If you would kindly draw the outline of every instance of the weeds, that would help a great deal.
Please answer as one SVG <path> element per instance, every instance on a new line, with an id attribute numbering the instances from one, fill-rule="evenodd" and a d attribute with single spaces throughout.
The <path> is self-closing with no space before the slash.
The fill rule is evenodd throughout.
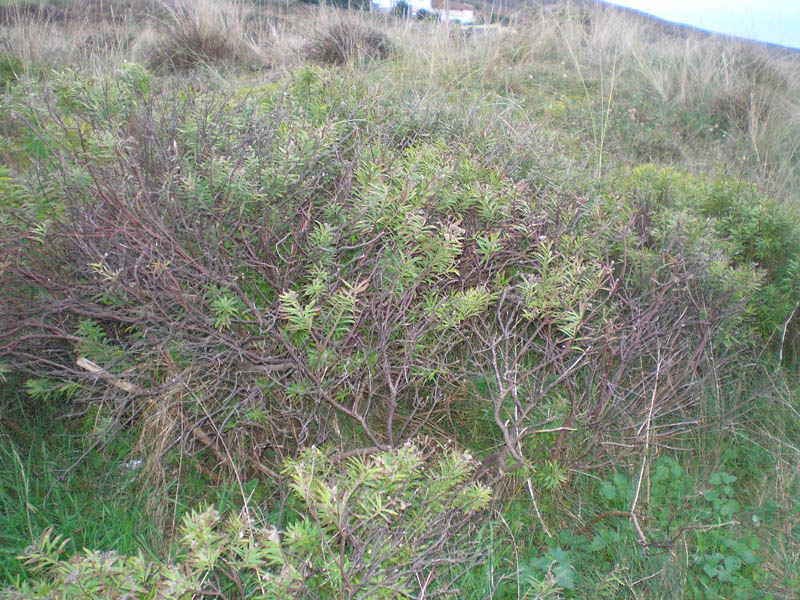
<path id="1" fill-rule="evenodd" d="M 142 555 L 127 557 L 111 552 L 86 552 L 67 561 L 60 558 L 66 543 L 48 529 L 23 557 L 26 564 L 40 579 L 19 586 L 20 591 L 5 590 L 13 598 L 48 598 L 56 591 L 61 598 L 97 598 L 122 592 L 139 598 L 155 591 L 166 597 L 238 593 L 241 598 L 256 596 L 277 600 L 290 594 L 295 598 L 386 597 L 424 593 L 429 588 L 450 593 L 449 571 L 474 565 L 480 554 L 469 534 L 476 529 L 477 514 L 488 504 L 489 490 L 468 481 L 472 468 L 468 457 L 451 452 L 426 470 L 422 454 L 411 446 L 367 459 L 352 459 L 343 470 L 318 451 L 307 450 L 302 458 L 285 466 L 300 513 L 297 519 L 278 530 L 245 508 L 242 513 L 223 516 L 212 507 L 186 515 L 181 526 L 179 564 L 145 560 Z"/>
<path id="2" fill-rule="evenodd" d="M 48 528 L 55 528 L 67 539 L 63 548 L 71 554 L 85 547 L 99 547 L 130 554 L 145 548 L 158 549 L 162 532 L 150 526 L 145 509 L 145 500 L 134 481 L 136 472 L 127 467 L 126 448 L 121 440 L 62 478 L 58 471 L 66 469 L 80 457 L 83 449 L 76 432 L 69 431 L 53 421 L 54 416 L 45 414 L 38 419 L 20 419 L 18 413 L 6 405 L 2 411 L 30 436 L 22 439 L 10 428 L 0 426 L 0 544 L 0 578 L 6 581 L 20 581 L 23 571 L 16 558 Z"/>

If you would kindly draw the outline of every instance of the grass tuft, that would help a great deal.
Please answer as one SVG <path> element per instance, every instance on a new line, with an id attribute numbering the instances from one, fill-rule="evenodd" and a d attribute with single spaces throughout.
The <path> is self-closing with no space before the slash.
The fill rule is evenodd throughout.
<path id="1" fill-rule="evenodd" d="M 139 40 L 144 61 L 152 70 L 172 72 L 188 70 L 200 65 L 224 62 L 252 66 L 262 61 L 259 51 L 246 32 L 245 26 L 246 12 L 242 4 L 238 2 L 203 0 L 194 1 L 180 0 L 165 5 L 167 16 L 164 24 L 155 30 L 145 30 Z"/>
<path id="2" fill-rule="evenodd" d="M 386 35 L 358 19 L 335 18 L 329 22 L 325 24 L 312 36 L 307 48 L 307 52 L 310 59 L 323 64 L 334 65 L 341 65 L 350 64 L 357 60 L 368 59 L 385 59 L 393 53 L 393 46 Z"/>

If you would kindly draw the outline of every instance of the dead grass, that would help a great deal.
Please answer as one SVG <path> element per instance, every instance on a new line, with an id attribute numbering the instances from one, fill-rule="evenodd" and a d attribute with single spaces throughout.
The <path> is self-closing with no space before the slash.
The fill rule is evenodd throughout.
<path id="1" fill-rule="evenodd" d="M 140 37 L 138 47 L 140 55 L 149 67 L 157 71 L 180 71 L 190 69 L 201 64 L 211 64 L 222 62 L 251 66 L 263 64 L 264 60 L 256 44 L 246 32 L 245 23 L 247 12 L 245 5 L 240 1 L 195 0 L 182 0 L 172 1 L 164 0 L 163 7 L 166 16 L 153 28 L 146 29 Z"/>
<path id="2" fill-rule="evenodd" d="M 385 34 L 377 29 L 359 14 L 352 12 L 342 13 L 325 11 L 316 30 L 312 33 L 306 49 L 308 57 L 313 61 L 324 64 L 335 65 L 351 64 L 357 60 L 370 59 L 385 59 L 394 53 L 396 49 Z"/>
<path id="3" fill-rule="evenodd" d="M 0 5 L 0 50 L 18 57 L 22 68 L 21 77 L 42 78 L 52 71 L 66 68 L 73 69 L 88 69 L 103 75 L 115 65 L 130 57 L 130 46 L 135 36 L 136 27 L 132 14 L 132 5 L 123 10 L 123 5 L 116 6 L 116 12 L 109 9 L 102 11 L 92 2 L 82 2 L 70 6 L 50 5 Z"/>

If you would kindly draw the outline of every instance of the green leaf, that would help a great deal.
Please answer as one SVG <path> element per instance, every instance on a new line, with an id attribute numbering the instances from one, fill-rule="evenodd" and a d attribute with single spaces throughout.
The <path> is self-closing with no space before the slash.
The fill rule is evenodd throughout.
<path id="1" fill-rule="evenodd" d="M 732 573 L 739 570 L 742 566 L 742 560 L 737 557 L 733 556 L 727 556 L 724 561 L 724 566 L 726 571 Z"/>
<path id="2" fill-rule="evenodd" d="M 600 485 L 599 491 L 604 498 L 608 500 L 613 500 L 617 498 L 617 489 L 614 484 L 608 481 L 603 481 Z"/>
<path id="3" fill-rule="evenodd" d="M 758 560 L 755 554 L 750 550 L 744 550 L 739 553 L 739 558 L 747 564 L 751 566 L 757 564 Z"/>
<path id="4" fill-rule="evenodd" d="M 589 545 L 588 549 L 593 552 L 598 552 L 604 550 L 608 545 L 608 541 L 604 535 L 596 534 Z"/>
<path id="5" fill-rule="evenodd" d="M 720 514 L 726 517 L 734 516 L 739 510 L 739 505 L 737 501 L 732 499 L 729 499 L 720 505 L 719 510 Z"/>
<path id="6" fill-rule="evenodd" d="M 318 314 L 319 308 L 315 307 L 315 302 L 313 299 L 307 306 L 301 306 L 298 299 L 297 291 L 291 290 L 281 294 L 279 299 L 280 303 L 280 309 L 283 317 L 289 321 L 289 330 L 299 331 L 307 333 L 311 332 L 313 328 L 314 317 Z"/>

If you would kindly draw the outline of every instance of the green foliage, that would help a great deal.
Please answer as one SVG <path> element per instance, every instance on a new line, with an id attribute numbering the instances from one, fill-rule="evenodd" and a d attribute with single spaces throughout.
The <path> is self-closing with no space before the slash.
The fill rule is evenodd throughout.
<path id="1" fill-rule="evenodd" d="M 23 74 L 23 65 L 21 60 L 17 55 L 7 52 L 0 52 L 0 88 L 6 89 L 16 82 L 19 77 Z"/>
<path id="2" fill-rule="evenodd" d="M 116 553 L 87 550 L 68 561 L 60 557 L 68 542 L 46 530 L 22 558 L 31 579 L 5 591 L 8 598 L 64 598 L 153 597 L 190 598 L 199 593 L 228 593 L 235 589 L 245 598 L 281 599 L 286 597 L 332 599 L 348 594 L 358 597 L 381 598 L 413 595 L 428 587 L 448 592 L 447 574 L 456 562 L 467 567 L 479 557 L 470 537 L 476 514 L 487 507 L 490 490 L 469 481 L 474 465 L 466 456 L 451 451 L 434 464 L 426 464 L 421 452 L 410 444 L 398 450 L 337 464 L 318 449 L 306 449 L 300 458 L 287 462 L 285 467 L 301 515 L 280 532 L 246 510 L 223 517 L 215 508 L 196 509 L 183 517 L 177 557 L 173 562 L 148 561 L 141 555 L 126 557 Z"/>
<path id="3" fill-rule="evenodd" d="M 228 290 L 216 288 L 212 288 L 209 294 L 211 298 L 210 303 L 211 310 L 214 318 L 213 322 L 215 329 L 219 330 L 230 329 L 234 320 L 242 319 L 244 308 L 242 301 Z"/>
<path id="4" fill-rule="evenodd" d="M 76 462 L 90 448 L 92 437 L 82 440 L 73 425 L 62 419 L 64 402 L 32 403 L 21 398 L 12 401 L 10 392 L 17 378 L 10 374 L 0 396 L 0 465 L 0 574 L 1 588 L 15 581 L 21 583 L 30 577 L 15 557 L 49 531 L 69 540 L 59 543 L 66 559 L 85 547 L 129 553 L 156 551 L 163 533 L 149 518 L 145 506 L 146 497 L 135 482 L 135 471 L 127 467 L 131 440 L 120 436 L 102 452 L 89 453 L 84 461 Z M 59 389 L 54 392 L 47 391 L 48 397 L 62 398 L 66 392 Z M 6 427 L 7 420 L 17 424 L 19 431 Z M 96 426 L 90 415 L 86 429 Z M 103 415 L 95 412 L 93 416 L 102 422 Z"/>
<path id="5" fill-rule="evenodd" d="M 72 397 L 80 390 L 81 386 L 79 382 L 71 382 L 59 381 L 46 378 L 28 379 L 25 386 L 27 394 L 35 399 L 47 402 L 55 398 L 62 397 L 68 399 Z"/>
<path id="6" fill-rule="evenodd" d="M 314 300 L 305 306 L 301 306 L 299 302 L 297 293 L 293 291 L 286 291 L 280 298 L 282 314 L 287 321 L 287 326 L 290 330 L 308 334 L 310 334 L 313 328 L 314 315 L 320 311 L 314 306 Z"/>
<path id="7" fill-rule="evenodd" d="M 414 18 L 421 21 L 428 21 L 439 22 L 439 17 L 435 12 L 429 11 L 423 8 L 418 10 L 414 15 Z"/>
<path id="8" fill-rule="evenodd" d="M 680 394 L 660 394 L 657 414 L 694 410 L 704 380 L 682 364 L 684 348 L 748 336 L 741 325 L 756 282 L 751 265 L 736 265 L 726 240 L 704 234 L 704 217 L 682 207 L 652 215 L 656 231 L 648 239 L 636 239 L 636 200 L 618 206 L 601 197 L 590 199 L 526 192 L 501 161 L 492 161 L 471 138 L 449 143 L 450 122 L 429 129 L 425 122 L 397 124 L 385 105 L 367 102 L 364 84 L 318 66 L 299 69 L 277 83 L 226 96 L 189 89 L 159 89 L 141 65 L 125 64 L 114 81 L 68 72 L 49 83 L 53 96 L 19 103 L 32 137 L 44 142 L 26 199 L 6 210 L 13 226 L 1 242 L 15 265 L 3 275 L 10 289 L 24 290 L 37 301 L 8 301 L 7 318 L 30 324 L 42 319 L 71 345 L 58 347 L 66 366 L 75 350 L 113 373 L 129 369 L 151 390 L 174 378 L 176 368 L 190 369 L 194 395 L 208 400 L 208 414 L 228 414 L 240 393 L 249 400 L 223 433 L 244 454 L 269 414 L 269 446 L 294 450 L 304 443 L 329 441 L 328 409 L 355 427 L 353 443 L 397 445 L 425 428 L 438 410 L 459 411 L 447 401 L 478 373 L 490 382 L 474 401 L 494 407 L 469 414 L 488 439 L 511 426 L 506 442 L 526 452 L 537 487 L 553 491 L 564 483 L 576 457 L 602 458 L 586 449 L 628 420 L 640 419 L 653 374 L 652 348 L 672 348 L 679 356 L 666 360 Z M 541 423 L 566 426 L 563 435 L 538 433 Z M 54 218 L 42 219 L 30 206 L 54 207 Z M 717 358 L 714 350 L 694 354 L 696 363 Z M 706 322 L 710 335 L 689 325 Z M 194 404 L 186 414 L 202 414 Z"/>
<path id="9" fill-rule="evenodd" d="M 589 257 L 585 258 L 567 251 L 558 252 L 551 240 L 545 240 L 534 255 L 539 265 L 539 271 L 535 277 L 525 279 L 521 289 L 525 302 L 526 318 L 537 319 L 545 317 L 553 319 L 562 333 L 569 338 L 575 338 L 584 319 L 584 314 L 592 305 L 592 301 L 604 286 L 605 278 L 601 267 Z M 569 247 L 570 241 L 564 240 L 565 246 Z"/>
<path id="10" fill-rule="evenodd" d="M 708 515 L 709 525 L 705 528 L 701 526 L 696 531 L 696 543 L 692 566 L 698 578 L 689 586 L 695 597 L 710 598 L 726 597 L 741 598 L 752 598 L 761 575 L 758 565 L 760 561 L 757 554 L 760 547 L 760 540 L 753 534 L 740 536 L 730 530 L 740 523 L 734 519 L 741 514 L 741 507 L 734 497 L 735 491 L 733 485 L 737 480 L 736 476 L 723 472 L 716 472 L 708 478 L 709 488 L 703 493 L 703 500 L 708 504 L 699 509 Z"/>
<path id="11" fill-rule="evenodd" d="M 727 277 L 732 291 L 743 297 L 749 297 L 748 311 L 764 339 L 779 336 L 794 314 L 800 298 L 800 218 L 795 211 L 758 192 L 751 184 L 728 178 L 710 180 L 652 166 L 636 168 L 624 185 L 639 202 L 646 219 L 665 231 L 672 230 L 689 220 L 696 220 L 696 231 L 690 234 L 695 243 L 707 236 L 708 224 L 712 224 L 716 248 L 705 243 L 705 252 L 723 253 L 731 267 L 754 267 L 761 276 L 756 295 L 743 292 L 741 287 L 748 282 L 732 270 Z"/>
<path id="12" fill-rule="evenodd" d="M 704 478 L 690 472 L 674 456 L 662 455 L 649 468 L 649 477 L 639 492 L 640 519 L 652 548 L 638 548 L 639 536 L 626 512 L 630 510 L 636 489 L 637 480 L 618 471 L 597 484 L 595 510 L 602 516 L 590 529 L 578 535 L 563 531 L 556 539 L 570 549 L 570 564 L 583 575 L 575 597 L 582 597 L 580 590 L 591 586 L 589 574 L 593 573 L 598 586 L 606 575 L 630 569 L 651 580 L 650 592 L 660 595 L 676 582 L 669 577 L 682 577 L 685 583 L 679 597 L 703 598 L 756 598 L 763 580 L 761 545 L 757 530 L 747 524 L 749 509 L 744 508 L 737 499 L 743 494 L 737 487 L 738 478 L 725 471 L 717 471 Z M 677 573 L 670 556 L 677 552 L 682 565 Z M 537 558 L 540 572 L 546 572 L 546 560 Z M 768 507 L 757 513 L 770 512 Z"/>
<path id="13" fill-rule="evenodd" d="M 536 465 L 534 472 L 533 479 L 537 486 L 546 490 L 553 490 L 557 488 L 567 480 L 568 476 L 568 471 L 555 460 L 546 460 L 541 463 Z"/>
<path id="14" fill-rule="evenodd" d="M 84 319 L 79 322 L 76 333 L 79 340 L 76 346 L 78 355 L 86 357 L 98 364 L 104 365 L 109 368 L 116 370 L 120 369 L 119 360 L 123 357 L 123 352 L 121 348 L 113 346 L 108 340 L 105 331 L 95 322 L 88 319 Z"/>
<path id="15" fill-rule="evenodd" d="M 520 578 L 523 584 L 524 597 L 541 598 L 559 598 L 559 592 L 564 591 L 575 590 L 575 576 L 570 553 L 560 548 L 552 548 L 542 556 L 531 560 L 520 566 Z"/>

